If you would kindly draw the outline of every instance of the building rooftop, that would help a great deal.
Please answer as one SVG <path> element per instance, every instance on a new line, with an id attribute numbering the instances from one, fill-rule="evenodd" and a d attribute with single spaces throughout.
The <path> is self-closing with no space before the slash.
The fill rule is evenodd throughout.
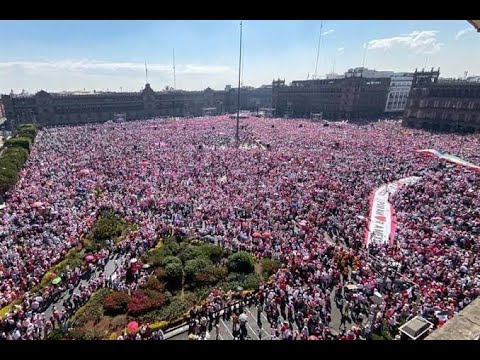
<path id="1" fill-rule="evenodd" d="M 426 340 L 480 340 L 480 297 L 471 303 L 464 309 L 447 322 L 440 328 L 435 331 L 426 338 Z"/>
<path id="2" fill-rule="evenodd" d="M 433 324 L 420 316 L 416 316 L 416 317 L 409 321 L 398 329 L 412 339 L 415 340 L 425 334 L 429 329 L 433 327 Z"/>

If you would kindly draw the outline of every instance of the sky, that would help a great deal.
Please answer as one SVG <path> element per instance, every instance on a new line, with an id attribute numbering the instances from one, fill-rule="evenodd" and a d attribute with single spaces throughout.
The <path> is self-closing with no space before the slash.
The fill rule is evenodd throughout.
<path id="1" fill-rule="evenodd" d="M 44 20 L 32 21 L 2 20 L 0 26 L 0 93 L 20 92 L 24 90 L 31 93 L 43 90 L 54 92 L 83 90 L 138 91 L 145 86 L 145 61 L 148 69 L 148 81 L 154 90 L 162 90 L 167 86 L 174 87 L 173 64 L 173 51 L 175 51 L 176 89 L 202 90 L 208 87 L 219 90 L 228 85 L 237 86 L 238 82 L 240 24 L 238 20 L 168 20 L 145 21 L 93 20 Z M 480 75 L 480 36 L 466 20 L 243 20 L 243 46 L 242 85 L 247 86 L 258 86 L 271 83 L 274 78 L 282 78 L 289 82 L 313 77 L 317 66 L 317 78 L 331 72 L 343 73 L 350 68 L 364 66 L 370 69 L 409 72 L 425 67 L 440 67 L 441 77 L 462 77 L 467 70 L 469 75 Z M 319 39 L 318 64 L 316 63 Z"/>

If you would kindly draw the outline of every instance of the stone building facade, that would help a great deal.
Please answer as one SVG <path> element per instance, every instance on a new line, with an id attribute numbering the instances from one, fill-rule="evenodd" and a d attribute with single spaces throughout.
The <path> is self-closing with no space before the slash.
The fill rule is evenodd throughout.
<path id="1" fill-rule="evenodd" d="M 428 129 L 434 131 L 451 132 L 449 131 L 471 133 L 476 132 L 480 132 L 480 84 L 462 80 L 443 80 L 439 79 L 439 71 L 415 72 L 411 91 L 407 103 L 403 124 L 409 127 Z"/>
<path id="2" fill-rule="evenodd" d="M 168 116 L 201 116 L 205 113 L 204 109 L 208 108 L 210 114 L 221 114 L 229 111 L 226 105 L 230 103 L 228 91 L 215 91 L 209 88 L 203 91 L 168 91 L 156 92 L 151 88 L 150 84 L 146 84 L 145 88 L 139 93 L 132 92 L 128 93 L 107 93 L 85 94 L 78 95 L 49 93 L 45 91 L 41 91 L 32 96 L 2 95 L 1 102 L 3 103 L 7 120 L 11 124 L 18 123 L 35 122 L 45 126 L 76 124 L 113 120 L 115 113 L 126 113 L 126 120 Z"/>
<path id="3" fill-rule="evenodd" d="M 328 79 L 319 79 L 294 81 L 289 85 L 285 85 L 285 80 L 277 80 L 272 82 L 272 104 L 275 109 L 275 115 L 281 117 L 285 116 L 292 117 L 305 117 L 309 118 L 319 114 L 326 119 L 367 119 L 381 116 L 384 112 L 387 95 L 390 84 L 390 78 L 367 78 L 356 72 L 346 73 L 344 78 Z"/>
<path id="4" fill-rule="evenodd" d="M 0 103 L 4 104 L 6 119 L 11 124 L 33 122 L 48 126 L 102 122 L 114 119 L 115 114 L 126 114 L 126 120 L 159 117 L 176 116 L 174 117 L 213 115 L 237 112 L 238 89 L 234 88 L 218 91 L 208 88 L 203 91 L 186 91 L 178 90 L 157 92 L 152 89 L 149 83 L 141 92 L 118 93 L 60 94 L 41 91 L 33 95 L 2 95 Z M 272 92 L 270 85 L 257 88 L 241 87 L 241 110 L 256 111 L 260 108 L 271 106 Z"/>
<path id="5" fill-rule="evenodd" d="M 271 107 L 272 103 L 272 85 L 264 85 L 258 88 L 250 87 L 241 87 L 240 98 L 240 109 L 242 110 L 249 111 L 254 113 L 258 111 L 263 108 L 267 108 Z M 224 104 L 228 112 L 232 113 L 237 111 L 238 103 L 238 88 L 230 88 L 227 90 L 229 93 L 227 97 L 228 103 Z"/>

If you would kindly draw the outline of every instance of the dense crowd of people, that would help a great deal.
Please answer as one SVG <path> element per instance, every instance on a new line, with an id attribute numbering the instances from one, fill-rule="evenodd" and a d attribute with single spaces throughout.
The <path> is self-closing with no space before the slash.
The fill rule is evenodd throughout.
<path id="1" fill-rule="evenodd" d="M 415 130 L 404 130 L 398 122 L 384 121 L 368 125 L 343 124 L 326 126 L 304 120 L 242 119 L 240 147 L 233 142 L 234 121 L 226 117 L 207 118 L 142 121 L 45 129 L 40 132 L 18 183 L 8 195 L 0 226 L 0 308 L 21 297 L 90 230 L 99 212 L 106 208 L 112 209 L 140 230 L 129 232 L 121 253 L 132 258 L 155 245 L 161 235 L 173 230 L 181 234 L 189 234 L 234 250 L 247 250 L 258 256 L 279 258 L 284 264 L 264 291 L 276 299 L 261 305 L 273 313 L 284 311 L 289 326 L 279 325 L 280 339 L 285 331 L 294 338 L 366 337 L 387 322 L 392 329 L 418 313 L 435 321 L 435 313 L 447 311 L 449 318 L 480 294 L 479 227 L 479 173 L 457 166 L 450 166 L 443 160 L 418 154 L 414 150 L 430 148 L 451 153 L 474 163 L 480 163 L 479 136 L 435 135 Z M 398 217 L 397 234 L 393 246 L 373 244 L 365 251 L 364 230 L 368 222 L 369 194 L 381 185 L 408 176 L 422 177 L 417 184 L 404 187 L 392 199 Z M 363 319 L 354 331 L 345 329 L 345 334 L 329 335 L 330 299 L 334 295 L 342 304 L 342 321 Z M 73 268 L 59 287 L 50 287 L 61 294 L 82 275 Z M 352 279 L 359 286 L 355 293 L 335 293 Z M 377 292 L 384 294 L 380 304 L 372 304 L 371 297 Z M 123 272 L 114 286 L 125 287 Z"/>

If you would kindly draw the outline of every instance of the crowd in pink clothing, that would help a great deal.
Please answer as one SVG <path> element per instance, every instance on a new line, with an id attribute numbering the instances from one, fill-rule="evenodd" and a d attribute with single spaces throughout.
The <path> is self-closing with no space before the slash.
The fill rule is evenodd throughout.
<path id="1" fill-rule="evenodd" d="M 351 277 L 371 294 L 376 290 L 385 290 L 384 304 L 377 309 L 395 323 L 402 314 L 428 313 L 437 309 L 446 310 L 450 316 L 480 294 L 479 226 L 479 174 L 456 166 L 452 168 L 442 160 L 417 154 L 414 150 L 430 148 L 454 154 L 474 163 L 480 163 L 480 140 L 479 136 L 434 135 L 414 130 L 405 130 L 396 122 L 384 121 L 369 125 L 340 124 L 327 126 L 305 120 L 290 120 L 250 118 L 242 121 L 240 133 L 242 146 L 236 147 L 233 141 L 235 122 L 226 117 L 170 120 L 158 120 L 45 129 L 40 132 L 18 183 L 8 195 L 0 226 L 0 307 L 8 304 L 39 282 L 45 272 L 65 255 L 91 227 L 101 209 L 112 208 L 129 222 L 139 224 L 139 231 L 130 233 L 127 241 L 131 251 L 148 248 L 155 244 L 159 236 L 172 226 L 180 233 L 194 235 L 229 248 L 250 251 L 258 255 L 279 257 L 285 265 L 275 277 L 275 288 L 288 299 L 303 296 L 313 302 L 306 309 L 316 309 L 316 302 L 328 295 L 340 277 L 332 252 L 344 251 L 329 245 L 325 234 L 344 243 L 360 266 L 355 267 Z M 397 238 L 393 247 L 372 247 L 369 257 L 363 249 L 364 231 L 368 219 L 369 193 L 382 184 L 409 176 L 420 176 L 423 180 L 402 190 L 393 198 L 398 217 Z M 400 262 L 400 271 L 417 287 L 395 292 L 384 282 L 401 280 L 388 271 L 388 263 Z M 327 277 L 333 279 L 324 287 L 318 285 Z M 418 301 L 411 303 L 418 289 Z M 377 263 L 370 255 L 383 260 Z"/>

